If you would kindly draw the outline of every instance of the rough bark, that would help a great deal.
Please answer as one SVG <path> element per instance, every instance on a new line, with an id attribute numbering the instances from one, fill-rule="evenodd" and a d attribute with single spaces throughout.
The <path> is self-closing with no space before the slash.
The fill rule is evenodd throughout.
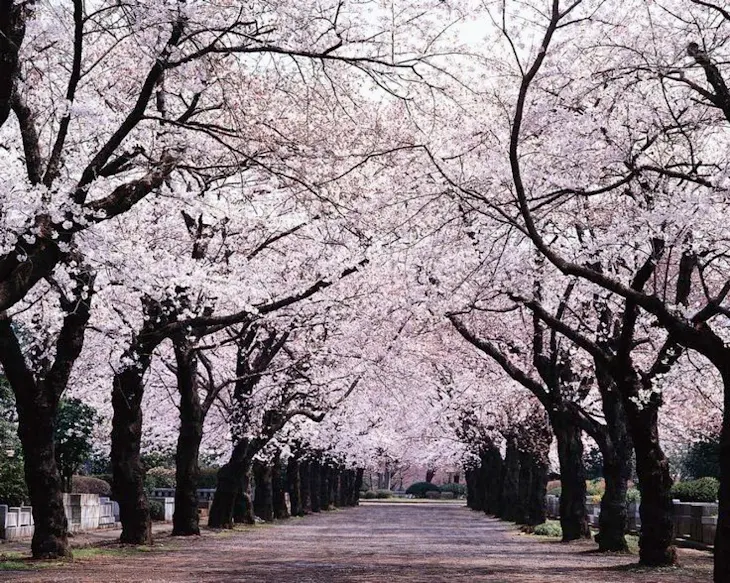
<path id="1" fill-rule="evenodd" d="M 320 510 L 327 511 L 331 510 L 331 506 L 330 471 L 329 465 L 324 464 L 320 464 Z"/>
<path id="2" fill-rule="evenodd" d="M 723 583 L 730 580 L 730 354 L 726 353 L 720 360 L 726 364 L 718 367 L 722 375 L 724 388 L 724 409 L 720 441 L 720 481 L 718 518 L 714 550 L 715 555 L 714 572 L 714 583 Z"/>
<path id="3" fill-rule="evenodd" d="M 300 480 L 301 506 L 303 514 L 309 514 L 313 512 L 312 507 L 312 482 L 311 461 L 302 461 L 299 466 Z"/>
<path id="4" fill-rule="evenodd" d="M 514 522 L 516 519 L 516 512 L 518 503 L 519 473 L 519 454 L 517 449 L 515 437 L 509 436 L 507 442 L 504 469 L 500 511 L 498 516 L 505 520 Z"/>
<path id="5" fill-rule="evenodd" d="M 240 472 L 238 476 L 238 488 L 234 500 L 233 519 L 235 524 L 242 524 L 255 525 L 255 515 L 253 503 L 252 485 L 253 479 L 252 475 L 253 471 L 252 465 L 247 459 L 243 464 Z"/>
<path id="6" fill-rule="evenodd" d="M 364 468 L 358 468 L 355 474 L 355 478 L 353 487 L 351 505 L 356 507 L 359 503 L 360 493 L 362 487 L 364 472 Z"/>
<path id="7" fill-rule="evenodd" d="M 282 463 L 280 456 L 278 454 L 274 460 L 272 468 L 272 497 L 274 518 L 279 519 L 286 519 L 290 517 L 289 509 L 286 502 L 287 482 L 286 470 Z"/>
<path id="8" fill-rule="evenodd" d="M 554 413 L 550 417 L 553 430 L 556 436 L 561 477 L 560 520 L 563 536 L 562 540 L 566 542 L 583 538 L 591 538 L 585 506 L 586 488 L 586 478 L 583 460 L 583 448 L 581 431 L 567 416 Z"/>
<path id="9" fill-rule="evenodd" d="M 204 418 L 197 387 L 197 357 L 191 342 L 185 338 L 177 339 L 174 344 L 177 368 L 177 386 L 180 397 L 180 426 L 175 459 L 176 467 L 175 509 L 173 519 L 173 536 L 200 535 L 197 491 L 199 472 L 198 458 L 203 432 L 203 422 Z"/>
<path id="10" fill-rule="evenodd" d="M 290 499 L 290 511 L 292 516 L 302 516 L 304 513 L 302 502 L 301 489 L 300 461 L 295 456 L 291 456 L 288 461 L 286 474 L 287 480 L 287 487 Z"/>
<path id="11" fill-rule="evenodd" d="M 254 462 L 253 471 L 255 486 L 253 505 L 255 515 L 267 522 L 272 522 L 274 518 L 273 498 L 272 477 L 272 467 L 268 463 L 262 462 Z"/>
<path id="12" fill-rule="evenodd" d="M 486 494 L 484 501 L 484 512 L 493 516 L 499 515 L 502 493 L 503 471 L 503 462 L 499 450 L 495 447 L 491 447 L 488 452 L 487 459 Z"/>
<path id="13" fill-rule="evenodd" d="M 312 512 L 317 513 L 321 511 L 321 464 L 317 461 L 312 461 L 310 465 L 310 487 L 309 491 L 311 500 L 311 508 Z"/>
<path id="14" fill-rule="evenodd" d="M 536 526 L 545 522 L 547 517 L 547 507 L 546 500 L 549 465 L 539 460 L 533 460 L 533 463 L 531 475 L 532 481 L 529 498 L 526 524 L 529 526 Z"/>
<path id="15" fill-rule="evenodd" d="M 474 511 L 474 507 L 476 494 L 475 489 L 476 491 L 475 485 L 476 475 L 478 470 L 473 468 L 466 469 L 465 476 L 467 493 L 466 502 L 467 507 Z"/>
<path id="16" fill-rule="evenodd" d="M 516 505 L 514 511 L 514 518 L 516 523 L 524 525 L 529 525 L 529 510 L 531 494 L 531 490 L 533 485 L 533 462 L 532 457 L 529 452 L 521 451 L 518 454 L 519 463 L 518 482 Z"/>

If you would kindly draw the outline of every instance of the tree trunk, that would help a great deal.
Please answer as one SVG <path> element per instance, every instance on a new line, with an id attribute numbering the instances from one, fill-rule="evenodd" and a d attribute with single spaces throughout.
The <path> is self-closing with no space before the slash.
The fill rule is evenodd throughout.
<path id="1" fill-rule="evenodd" d="M 357 468 L 354 481 L 353 489 L 352 493 L 351 506 L 356 506 L 359 504 L 360 492 L 363 482 L 364 472 L 364 468 Z"/>
<path id="2" fill-rule="evenodd" d="M 505 520 L 515 522 L 516 516 L 518 502 L 519 474 L 520 468 L 518 451 L 516 445 L 516 439 L 510 435 L 507 439 L 506 453 L 505 457 L 501 505 L 499 517 Z"/>
<path id="3" fill-rule="evenodd" d="M 730 580 L 730 355 L 728 350 L 715 364 L 721 372 L 724 388 L 724 408 L 720 441 L 720 480 L 718 520 L 714 548 L 714 583 L 724 583 Z"/>
<path id="4" fill-rule="evenodd" d="M 300 484 L 301 506 L 302 514 L 304 515 L 312 513 L 312 481 L 311 462 L 307 461 L 304 461 L 299 464 Z"/>
<path id="5" fill-rule="evenodd" d="M 115 375 L 113 384 L 112 397 L 113 412 L 111 458 L 113 477 L 113 494 L 119 505 L 122 528 L 120 542 L 139 545 L 152 545 L 151 521 L 148 501 L 144 487 L 144 470 L 140 456 L 143 417 L 141 406 L 143 391 L 143 375 L 147 367 L 129 367 Z M 145 364 L 150 364 L 148 359 Z"/>
<path id="6" fill-rule="evenodd" d="M 287 476 L 287 484 L 290 500 L 291 516 L 301 516 L 304 514 L 301 494 L 301 480 L 300 471 L 301 463 L 295 456 L 291 456 L 288 461 L 286 476 Z"/>
<path id="7" fill-rule="evenodd" d="M 466 506 L 472 510 L 475 510 L 474 506 L 476 494 L 475 490 L 475 486 L 476 474 L 478 470 L 472 469 L 467 469 L 465 473 L 467 495 Z"/>
<path id="8" fill-rule="evenodd" d="M 517 498 L 514 517 L 517 524 L 528 525 L 529 521 L 529 508 L 530 504 L 531 490 L 533 483 L 532 467 L 533 463 L 532 457 L 529 452 L 524 451 L 520 451 L 518 455 L 519 463 Z"/>
<path id="9" fill-rule="evenodd" d="M 317 461 L 312 461 L 310 465 L 310 486 L 311 508 L 312 512 L 317 513 L 321 511 L 321 464 Z"/>
<path id="10" fill-rule="evenodd" d="M 330 469 L 328 465 L 320 464 L 320 510 L 327 511 L 331 510 L 330 487 Z"/>
<path id="11" fill-rule="evenodd" d="M 583 448 L 581 430 L 565 415 L 558 413 L 553 413 L 550 417 L 551 423 L 557 442 L 561 478 L 560 521 L 563 534 L 563 542 L 591 537 L 585 506 L 586 490 L 586 478 L 583 457 Z"/>
<path id="12" fill-rule="evenodd" d="M 19 423 L 19 432 L 24 454 L 24 472 L 30 498 L 35 526 L 31 547 L 33 558 L 58 558 L 71 555 L 68 544 L 67 523 L 64 509 L 61 482 L 56 463 L 54 445 L 54 423 L 57 404 L 49 403 L 37 394 L 32 408 L 18 401 Z"/>
<path id="13" fill-rule="evenodd" d="M 502 495 L 503 477 L 503 462 L 500 452 L 496 447 L 492 446 L 488 453 L 488 470 L 486 488 L 486 495 L 484 511 L 488 514 L 494 516 L 499 514 Z"/>
<path id="14" fill-rule="evenodd" d="M 254 462 L 253 471 L 255 483 L 255 492 L 253 504 L 255 515 L 267 522 L 272 522 L 274 518 L 272 481 L 272 468 L 268 463 L 262 462 Z"/>
<path id="15" fill-rule="evenodd" d="M 286 473 L 279 454 L 274 459 L 272 470 L 273 507 L 273 514 L 276 519 L 288 519 L 290 516 L 286 501 L 287 484 L 286 483 Z"/>
<path id="16" fill-rule="evenodd" d="M 251 461 L 247 459 L 242 465 L 241 470 L 238 476 L 238 489 L 234 500 L 233 517 L 234 523 L 251 525 L 255 525 L 255 517 L 252 490 L 252 474 L 253 470 Z"/>
<path id="17" fill-rule="evenodd" d="M 636 455 L 636 466 L 641 496 L 640 514 L 641 518 L 641 529 L 639 543 L 639 553 L 640 563 L 651 566 L 673 565 L 677 559 L 676 549 L 673 544 L 674 531 L 671 489 L 673 482 L 669 472 L 669 463 L 660 446 L 658 428 L 658 407 L 650 404 L 640 408 L 630 398 L 623 399 Z M 636 384 L 631 389 L 622 391 L 624 395 L 634 395 L 637 389 Z M 638 383 L 633 374 L 631 382 Z"/>
<path id="18" fill-rule="evenodd" d="M 197 378 L 197 357 L 190 342 L 185 338 L 174 342 L 177 368 L 177 386 L 180 397 L 180 426 L 175 459 L 176 467 L 175 509 L 173 517 L 173 536 L 188 536 L 200 534 L 197 490 L 199 473 L 198 457 L 202 438 L 204 417 L 198 393 Z"/>
<path id="19" fill-rule="evenodd" d="M 547 508 L 546 497 L 549 468 L 548 464 L 538 460 L 533 460 L 532 475 L 532 483 L 529 496 L 527 519 L 526 524 L 533 527 L 545 522 L 547 517 Z"/>
<path id="20" fill-rule="evenodd" d="M 435 475 L 435 470 L 432 468 L 428 468 L 426 472 L 426 474 L 425 481 L 428 483 L 432 483 L 433 479 Z"/>

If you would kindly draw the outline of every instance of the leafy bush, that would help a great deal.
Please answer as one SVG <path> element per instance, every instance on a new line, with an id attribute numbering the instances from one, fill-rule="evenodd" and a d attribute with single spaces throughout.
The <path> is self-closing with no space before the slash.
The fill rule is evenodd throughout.
<path id="1" fill-rule="evenodd" d="M 596 496 L 600 499 L 605 492 L 605 481 L 602 479 L 598 479 L 594 480 L 590 480 L 586 481 L 586 492 L 587 496 Z"/>
<path id="2" fill-rule="evenodd" d="M 410 485 L 406 490 L 406 494 L 410 494 L 419 498 L 425 498 L 427 492 L 439 492 L 441 491 L 439 487 L 431 483 L 427 482 L 417 482 Z"/>
<path id="3" fill-rule="evenodd" d="M 198 488 L 205 489 L 212 489 L 216 488 L 217 484 L 217 478 L 219 467 L 207 466 L 205 467 L 201 467 L 199 477 L 198 484 Z"/>
<path id="4" fill-rule="evenodd" d="M 73 493 L 96 494 L 108 497 L 111 493 L 111 485 L 106 481 L 95 477 L 87 476 L 73 476 L 71 490 Z"/>
<path id="5" fill-rule="evenodd" d="M 24 470 L 22 460 L 17 458 L 0 457 L 0 504 L 5 504 L 9 506 L 19 506 L 29 504 L 29 497 L 24 477 Z"/>
<path id="6" fill-rule="evenodd" d="M 460 496 L 466 496 L 466 487 L 464 484 L 448 483 L 450 484 L 445 484 L 440 487 L 441 492 L 449 492 L 453 493 L 455 497 Z"/>
<path id="7" fill-rule="evenodd" d="M 640 503 L 641 497 L 639 490 L 635 488 L 629 488 L 627 492 L 626 499 L 627 503 Z"/>
<path id="8" fill-rule="evenodd" d="M 715 502 L 718 496 L 719 482 L 716 478 L 710 477 L 705 477 L 695 480 L 675 483 L 672 488 L 672 496 L 683 502 Z"/>
<path id="9" fill-rule="evenodd" d="M 160 502 L 156 500 L 149 500 L 150 516 L 152 520 L 165 520 L 165 512 L 164 505 Z"/>
<path id="10" fill-rule="evenodd" d="M 175 469 L 158 466 L 149 469 L 146 474 L 146 484 L 151 485 L 147 487 L 160 488 L 175 488 L 176 484 L 175 475 Z"/>
<path id="11" fill-rule="evenodd" d="M 363 493 L 361 497 L 365 499 L 373 499 L 377 498 L 377 493 L 374 491 L 370 490 Z"/>
<path id="12" fill-rule="evenodd" d="M 392 492 L 388 490 L 378 490 L 376 493 L 376 498 L 379 499 L 387 499 L 392 497 Z"/>
<path id="13" fill-rule="evenodd" d="M 535 535 L 551 537 L 562 538 L 562 530 L 559 522 L 557 521 L 549 520 L 539 525 L 535 526 L 533 531 Z"/>
<path id="14" fill-rule="evenodd" d="M 690 477 L 697 478 L 711 476 L 709 477 L 719 478 L 720 472 L 720 454 L 719 435 L 713 438 L 709 437 L 691 445 L 686 455 L 682 461 L 682 465 L 685 471 Z"/>
<path id="15" fill-rule="evenodd" d="M 556 496 L 560 498 L 562 490 L 560 485 L 553 487 L 548 489 L 546 493 L 547 495 L 551 495 Z"/>

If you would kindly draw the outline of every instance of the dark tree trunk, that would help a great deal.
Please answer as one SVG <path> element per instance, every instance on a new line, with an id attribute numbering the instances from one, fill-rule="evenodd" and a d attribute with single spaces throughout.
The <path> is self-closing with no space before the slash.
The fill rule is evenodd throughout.
<path id="1" fill-rule="evenodd" d="M 484 509 L 487 514 L 494 516 L 499 515 L 502 496 L 503 476 L 503 462 L 499 450 L 495 447 L 490 447 L 488 454 L 488 471 L 486 487 L 487 492 L 486 496 Z"/>
<path id="2" fill-rule="evenodd" d="M 245 460 L 238 478 L 238 489 L 236 493 L 233 512 L 233 518 L 235 524 L 255 525 L 255 515 L 253 502 L 252 485 L 252 476 L 253 470 L 250 460 Z"/>
<path id="3" fill-rule="evenodd" d="M 275 519 L 288 519 L 290 516 L 286 500 L 287 485 L 286 480 L 286 472 L 283 466 L 280 455 L 277 455 L 274 459 L 272 469 L 273 511 Z"/>
<path id="4" fill-rule="evenodd" d="M 321 464 L 317 461 L 312 461 L 310 465 L 310 488 L 311 506 L 312 512 L 316 513 L 320 512 L 322 507 L 321 504 Z"/>
<path id="5" fill-rule="evenodd" d="M 212 528 L 233 528 L 233 515 L 236 496 L 240 487 L 240 476 L 236 475 L 235 470 L 229 462 L 221 467 L 217 473 L 217 478 L 216 489 L 209 513 L 209 517 L 208 526 Z"/>
<path id="6" fill-rule="evenodd" d="M 523 451 L 518 452 L 519 465 L 517 499 L 514 518 L 518 524 L 529 525 L 529 509 L 531 494 L 531 490 L 533 483 L 532 469 L 533 463 L 532 457 L 529 452 Z"/>
<path id="7" fill-rule="evenodd" d="M 68 541 L 68 525 L 63 505 L 62 482 L 55 455 L 54 428 L 60 398 L 67 386 L 70 373 L 83 347 L 85 331 L 89 318 L 95 276 L 84 267 L 74 276 L 76 300 L 62 299 L 61 306 L 65 313 L 61 329 L 56 340 L 56 351 L 52 365 L 36 377 L 28 365 L 10 320 L 5 313 L 0 313 L 0 364 L 15 396 L 19 420 L 18 432 L 24 451 L 24 474 L 32 506 L 32 513 L 35 526 L 31 546 L 33 558 L 57 558 L 70 556 Z M 15 8 L 10 16 L 11 20 L 19 17 L 16 10 L 26 11 Z M 3 18 L 3 32 L 9 32 L 4 27 L 9 22 Z M 82 286 L 88 294 L 82 294 Z M 22 40 L 22 33 L 17 40 Z"/>
<path id="8" fill-rule="evenodd" d="M 507 439 L 506 453 L 504 467 L 502 493 L 499 517 L 508 521 L 516 521 L 518 501 L 519 475 L 520 470 L 519 455 L 514 437 L 510 435 Z"/>
<path id="9" fill-rule="evenodd" d="M 337 506 L 342 507 L 347 506 L 350 474 L 349 470 L 340 469 L 338 472 L 338 483 L 337 502 Z"/>
<path id="10" fill-rule="evenodd" d="M 487 464 L 486 452 L 481 452 L 479 458 L 479 465 L 474 471 L 474 493 L 472 510 L 479 511 L 485 511 L 486 479 L 487 475 L 486 462 Z"/>
<path id="11" fill-rule="evenodd" d="M 639 551 L 640 563 L 651 566 L 670 565 L 676 563 L 677 557 L 676 549 L 673 544 L 674 531 L 671 489 L 673 482 L 669 470 L 669 463 L 660 445 L 658 429 L 658 407 L 650 404 L 640 408 L 628 398 L 623 400 L 636 455 L 636 468 L 641 496 L 640 514 L 641 518 L 641 529 L 639 543 Z M 631 388 L 626 387 L 622 392 L 625 396 L 636 394 L 638 383 L 634 374 L 627 383 L 634 383 Z"/>
<path id="12" fill-rule="evenodd" d="M 730 580 L 730 355 L 727 350 L 715 364 L 721 372 L 724 388 L 724 409 L 720 441 L 720 476 L 719 505 L 717 526 L 714 549 L 714 583 L 724 583 Z"/>
<path id="13" fill-rule="evenodd" d="M 299 464 L 300 483 L 301 503 L 302 513 L 306 515 L 313 512 L 312 507 L 312 465 L 310 461 L 304 461 Z"/>
<path id="14" fill-rule="evenodd" d="M 352 493 L 352 498 L 350 502 L 350 506 L 356 506 L 359 504 L 360 492 L 363 483 L 364 469 L 362 468 L 357 468 L 355 475 Z"/>
<path id="15" fill-rule="evenodd" d="M 175 509 L 173 519 L 173 536 L 200 535 L 197 491 L 199 471 L 198 456 L 203 433 L 204 416 L 198 392 L 197 379 L 197 356 L 190 341 L 184 338 L 174 341 L 177 369 L 177 386 L 180 397 L 180 426 L 175 459 L 176 467 Z"/>
<path id="16" fill-rule="evenodd" d="M 533 461 L 531 477 L 532 481 L 528 506 L 527 520 L 526 523 L 529 526 L 536 526 L 545 522 L 547 517 L 547 508 L 546 499 L 549 468 L 548 463 L 537 459 Z"/>
<path id="17" fill-rule="evenodd" d="M 320 510 L 327 511 L 331 510 L 330 487 L 330 469 L 328 465 L 320 464 Z"/>
<path id="18" fill-rule="evenodd" d="M 432 468 L 428 468 L 426 472 L 426 474 L 425 481 L 428 483 L 432 483 L 433 479 L 435 475 L 435 470 Z"/>
<path id="19" fill-rule="evenodd" d="M 122 528 L 120 542 L 129 544 L 148 545 L 152 543 L 151 523 L 149 506 L 144 486 L 144 470 L 140 456 L 143 417 L 141 406 L 143 391 L 143 375 L 149 364 L 148 358 L 144 366 L 127 368 L 115 375 L 112 393 L 112 402 L 113 410 L 111 460 L 113 476 L 113 494 L 119 505 Z"/>
<path id="20" fill-rule="evenodd" d="M 465 475 L 467 494 L 466 506 L 474 511 L 475 497 L 475 486 L 476 474 L 477 470 L 473 469 L 468 469 L 465 471 Z"/>
<path id="21" fill-rule="evenodd" d="M 273 521 L 274 517 L 272 480 L 272 468 L 267 462 L 254 462 L 253 471 L 255 483 L 255 489 L 253 505 L 255 515 L 267 522 Z"/>
<path id="22" fill-rule="evenodd" d="M 564 542 L 591 537 L 585 506 L 586 492 L 586 477 L 583 459 L 583 447 L 581 431 L 567 416 L 559 413 L 553 413 L 550 418 L 552 427 L 556 437 L 560 467 L 561 481 L 560 512 L 560 520 Z"/>
<path id="23" fill-rule="evenodd" d="M 64 510 L 61 482 L 56 463 L 54 447 L 54 423 L 57 404 L 48 403 L 41 395 L 36 395 L 32 408 L 18 402 L 19 420 L 19 432 L 24 454 L 24 472 L 30 498 L 35 526 L 31 547 L 33 558 L 57 558 L 71 555 L 67 538 L 67 521 Z"/>
<path id="24" fill-rule="evenodd" d="M 289 457 L 287 468 L 287 484 L 290 500 L 291 516 L 300 516 L 304 514 L 302 502 L 301 489 L 301 480 L 300 471 L 301 463 L 295 456 Z"/>

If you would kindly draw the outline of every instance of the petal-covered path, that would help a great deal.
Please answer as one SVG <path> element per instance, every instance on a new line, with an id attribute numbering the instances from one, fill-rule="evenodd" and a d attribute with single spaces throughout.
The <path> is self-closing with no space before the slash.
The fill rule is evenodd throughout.
<path id="1" fill-rule="evenodd" d="M 706 552 L 682 550 L 681 555 L 684 566 L 680 569 L 642 570 L 630 565 L 636 562 L 636 556 L 598 555 L 593 543 L 565 544 L 520 534 L 514 527 L 454 504 L 385 504 L 379 503 L 235 531 L 218 533 L 208 532 L 196 539 L 175 540 L 163 537 L 160 546 L 149 552 L 110 552 L 79 559 L 70 564 L 31 572 L 0 572 L 0 579 L 16 582 L 228 582 L 247 581 L 260 583 L 369 582 L 502 582 L 559 583 L 620 582 L 669 583 L 707 581 L 711 580 L 711 556 Z"/>

